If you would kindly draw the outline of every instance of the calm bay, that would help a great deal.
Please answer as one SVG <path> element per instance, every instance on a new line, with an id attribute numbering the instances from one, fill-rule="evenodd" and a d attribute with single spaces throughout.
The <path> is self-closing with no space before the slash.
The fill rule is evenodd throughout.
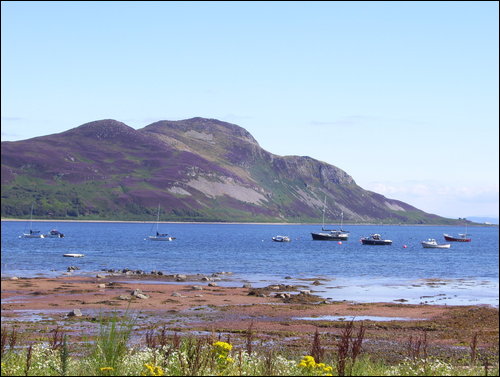
<path id="1" fill-rule="evenodd" d="M 452 243 L 451 249 L 424 249 L 419 242 L 432 238 L 444 244 L 443 233 L 458 234 L 464 231 L 462 227 L 436 226 L 349 225 L 343 227 L 351 233 L 348 241 L 313 241 L 310 234 L 320 230 L 321 226 L 313 225 L 163 223 L 159 225 L 160 231 L 176 237 L 175 241 L 153 242 L 145 239 L 155 231 L 155 224 L 148 223 L 96 222 L 34 222 L 34 227 L 44 234 L 55 228 L 65 234 L 64 238 L 25 239 L 19 237 L 27 227 L 27 223 L 18 221 L 1 221 L 1 269 L 2 277 L 59 276 L 67 271 L 68 266 L 79 267 L 72 275 L 94 275 L 108 269 L 156 270 L 168 274 L 197 274 L 210 275 L 216 272 L 231 272 L 231 279 L 220 284 L 239 286 L 247 282 L 256 287 L 277 283 L 310 285 L 314 293 L 335 301 L 345 300 L 359 302 L 394 302 L 457 305 L 470 305 L 485 304 L 498 307 L 498 275 L 499 227 L 469 227 L 468 232 L 472 239 L 471 243 Z M 393 241 L 392 246 L 376 246 L 362 245 L 359 239 L 376 232 Z M 272 236 L 287 234 L 293 241 L 284 243 L 272 242 Z M 83 258 L 64 258 L 67 253 L 85 254 Z M 322 284 L 315 286 L 310 284 L 316 279 Z"/>

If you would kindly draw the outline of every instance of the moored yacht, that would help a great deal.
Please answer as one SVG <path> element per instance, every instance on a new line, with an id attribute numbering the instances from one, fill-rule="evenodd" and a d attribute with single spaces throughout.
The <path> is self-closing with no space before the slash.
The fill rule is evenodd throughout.
<path id="1" fill-rule="evenodd" d="M 362 244 L 367 245 L 392 245 L 392 240 L 386 240 L 382 239 L 380 234 L 373 234 L 370 236 L 361 238 L 361 240 Z"/>
<path id="2" fill-rule="evenodd" d="M 349 231 L 342 230 L 343 218 L 343 212 L 341 212 L 341 217 L 340 230 L 332 229 L 325 229 L 325 217 L 326 199 L 325 195 L 325 200 L 323 208 L 323 213 L 322 232 L 311 232 L 312 240 L 329 241 L 347 241 L 349 236 Z"/>

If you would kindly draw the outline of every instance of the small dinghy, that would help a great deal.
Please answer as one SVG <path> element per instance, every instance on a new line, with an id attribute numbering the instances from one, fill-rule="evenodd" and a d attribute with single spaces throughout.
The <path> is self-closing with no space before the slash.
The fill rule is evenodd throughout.
<path id="1" fill-rule="evenodd" d="M 69 253 L 67 254 L 63 254 L 63 257 L 84 257 L 84 254 Z"/>
<path id="2" fill-rule="evenodd" d="M 422 241 L 421 243 L 424 248 L 438 248 L 442 249 L 446 248 L 450 248 L 451 245 L 449 244 L 438 244 L 436 240 L 434 239 L 429 239 L 426 241 Z"/>

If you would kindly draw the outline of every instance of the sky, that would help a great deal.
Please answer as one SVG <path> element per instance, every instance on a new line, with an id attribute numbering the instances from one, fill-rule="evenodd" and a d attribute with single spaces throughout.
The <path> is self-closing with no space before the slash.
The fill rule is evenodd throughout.
<path id="1" fill-rule="evenodd" d="M 1 1 L 1 140 L 14 141 L 61 132 L 98 119 L 116 119 L 138 130 L 158 120 L 178 120 L 196 117 L 214 118 L 239 125 L 251 133 L 263 149 L 275 154 L 309 156 L 345 170 L 361 187 L 404 202 L 430 213 L 452 218 L 475 216 L 499 217 L 499 3 L 495 1 L 395 2 L 300 2 L 153 2 L 141 1 L 93 2 Z"/>

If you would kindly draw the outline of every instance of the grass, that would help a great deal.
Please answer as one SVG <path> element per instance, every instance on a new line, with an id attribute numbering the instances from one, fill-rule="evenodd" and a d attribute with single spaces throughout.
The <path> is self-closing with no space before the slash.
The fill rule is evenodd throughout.
<path id="1" fill-rule="evenodd" d="M 238 345 L 232 343 L 229 334 L 225 340 L 213 333 L 207 336 L 181 336 L 165 327 L 148 329 L 142 342 L 132 345 L 131 339 L 132 331 L 138 319 L 126 313 L 122 317 L 115 313 L 110 317 L 99 317 L 99 331 L 92 340 L 71 343 L 68 335 L 59 327 L 50 332 L 45 340 L 24 343 L 23 336 L 15 327 L 8 329 L 3 326 L 1 334 L 1 376 L 8 376 L 81 376 L 85 375 L 96 376 L 160 376 L 164 375 L 193 376 L 218 375 L 239 376 L 245 375 L 264 376 L 284 375 L 303 376 L 388 376 L 392 375 L 411 376 L 440 376 L 444 375 L 463 376 L 498 375 L 498 350 L 486 350 L 478 348 L 478 334 L 474 333 L 469 343 L 470 355 L 458 359 L 446 360 L 431 356 L 427 352 L 429 339 L 424 331 L 421 336 L 410 338 L 404 350 L 406 357 L 401 361 L 392 364 L 363 350 L 365 329 L 362 323 L 357 328 L 352 321 L 346 324 L 341 333 L 335 340 L 332 347 L 325 347 L 318 331 L 314 334 L 310 345 L 305 344 L 301 349 L 286 349 L 278 344 L 257 346 L 258 340 L 251 324 L 243 334 L 244 342 Z"/>

